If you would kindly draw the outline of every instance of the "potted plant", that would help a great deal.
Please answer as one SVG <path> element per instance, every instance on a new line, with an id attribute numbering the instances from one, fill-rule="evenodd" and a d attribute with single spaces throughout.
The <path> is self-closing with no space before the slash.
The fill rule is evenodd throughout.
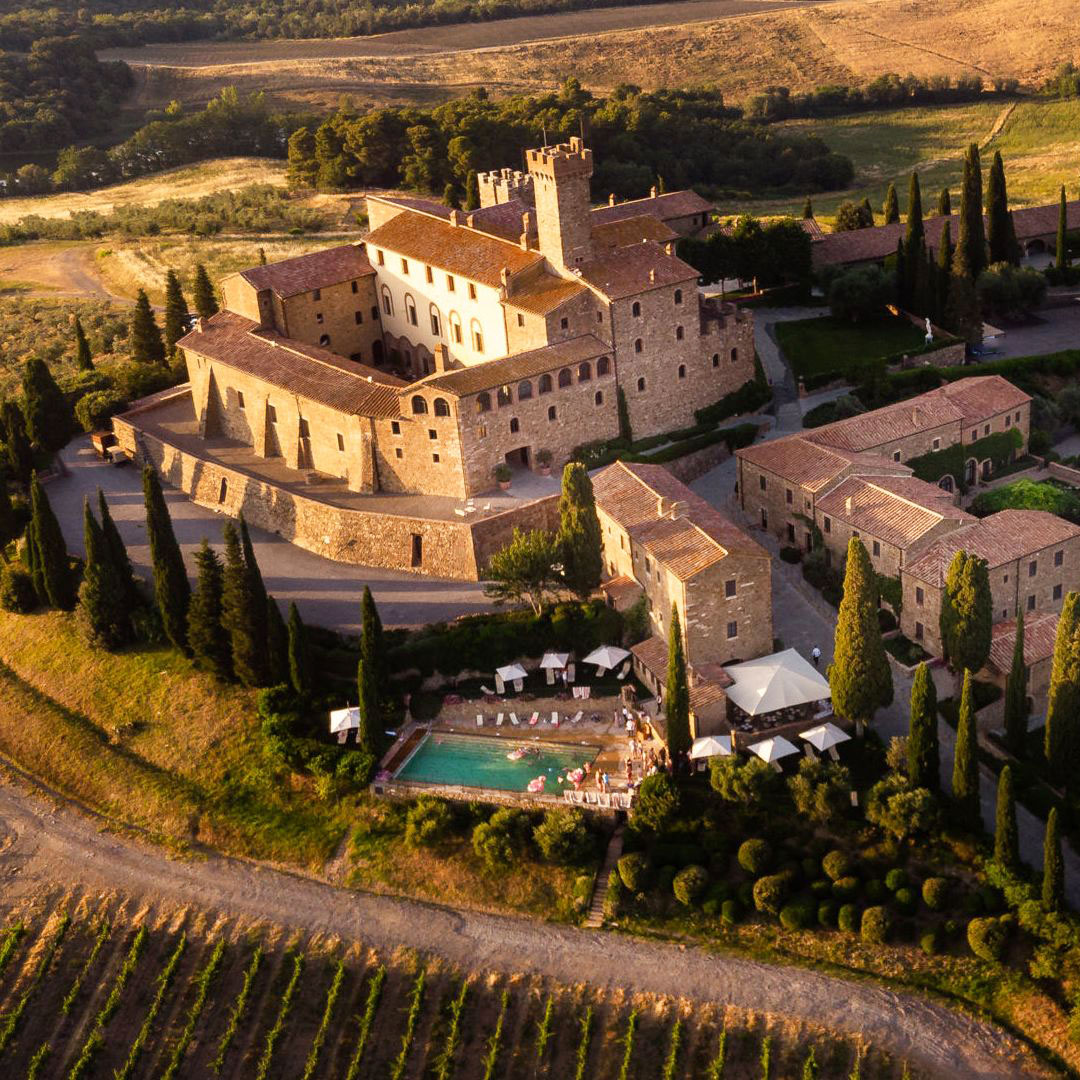
<path id="1" fill-rule="evenodd" d="M 509 489 L 511 485 L 512 473 L 510 466 L 504 463 L 501 463 L 494 468 L 494 475 L 500 489 L 505 490 Z"/>
<path id="2" fill-rule="evenodd" d="M 551 467 L 553 456 L 551 451 L 547 449 L 539 449 L 536 454 L 536 460 L 538 468 L 538 472 L 543 476 L 551 476 Z"/>

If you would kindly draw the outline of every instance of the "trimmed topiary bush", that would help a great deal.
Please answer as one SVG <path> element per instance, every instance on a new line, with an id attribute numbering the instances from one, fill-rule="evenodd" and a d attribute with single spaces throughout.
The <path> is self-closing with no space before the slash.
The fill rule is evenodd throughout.
<path id="1" fill-rule="evenodd" d="M 840 930 L 849 933 L 853 933 L 857 932 L 859 920 L 858 908 L 854 904 L 846 903 L 841 906 L 838 913 L 837 924 Z"/>
<path id="2" fill-rule="evenodd" d="M 832 883 L 826 879 L 819 879 L 811 882 L 810 889 L 811 893 L 819 900 L 832 896 Z"/>
<path id="3" fill-rule="evenodd" d="M 649 869 L 649 860 L 643 852 L 632 852 L 619 858 L 616 865 L 622 882 L 631 893 L 638 893 L 643 891 L 648 887 Z"/>
<path id="4" fill-rule="evenodd" d="M 887 898 L 887 893 L 884 883 L 879 879 L 870 879 L 865 886 L 865 895 L 868 901 L 872 904 L 878 904 Z"/>
<path id="5" fill-rule="evenodd" d="M 999 919 L 993 917 L 973 918 L 967 925 L 967 940 L 972 952 L 981 959 L 995 963 L 1000 962 L 1004 952 L 1006 937 L 1005 929 Z"/>
<path id="6" fill-rule="evenodd" d="M 835 882 L 841 879 L 851 876 L 853 868 L 853 862 L 846 852 L 839 850 L 832 850 L 822 859 L 822 869 L 831 881 Z"/>
<path id="7" fill-rule="evenodd" d="M 909 877 L 906 871 L 902 868 L 897 867 L 888 871 L 885 880 L 885 885 L 889 891 L 895 893 L 909 884 Z"/>
<path id="8" fill-rule="evenodd" d="M 860 925 L 860 937 L 865 943 L 881 945 L 887 942 L 891 928 L 891 917 L 887 909 L 882 906 L 873 906 L 866 909 L 863 913 Z"/>
<path id="9" fill-rule="evenodd" d="M 837 924 L 837 906 L 835 902 L 830 900 L 826 900 L 819 904 L 817 911 L 817 919 L 820 926 L 828 928 L 834 928 Z"/>
<path id="10" fill-rule="evenodd" d="M 943 877 L 930 877 L 925 880 L 922 886 L 922 900 L 931 911 L 942 911 L 947 903 L 949 889 L 949 881 Z"/>
<path id="11" fill-rule="evenodd" d="M 732 926 L 738 923 L 741 917 L 742 908 L 738 901 L 734 900 L 728 900 L 723 903 L 721 910 L 721 917 L 722 923 L 726 926 Z"/>
<path id="12" fill-rule="evenodd" d="M 780 912 L 780 923 L 786 930 L 801 930 L 810 926 L 814 920 L 815 914 L 814 909 L 804 901 L 795 901 L 784 906 Z"/>
<path id="13" fill-rule="evenodd" d="M 759 911 L 775 915 L 779 913 L 789 893 L 791 880 L 789 875 L 785 873 L 768 875 L 758 879 L 753 888 L 753 899 L 755 908 Z"/>
<path id="14" fill-rule="evenodd" d="M 918 898 L 914 889 L 907 887 L 902 887 L 897 890 L 894 895 L 894 900 L 903 912 L 910 914 L 915 911 L 918 903 Z"/>
<path id="15" fill-rule="evenodd" d="M 832 891 L 835 898 L 840 901 L 846 901 L 854 898 L 858 891 L 859 887 L 859 879 L 853 876 L 846 876 L 834 881 L 832 887 Z"/>
<path id="16" fill-rule="evenodd" d="M 745 841 L 740 845 L 737 856 L 739 864 L 746 872 L 756 877 L 764 873 L 770 866 L 772 859 L 772 848 L 765 840 L 754 838 Z"/>
<path id="17" fill-rule="evenodd" d="M 935 956 L 940 950 L 940 936 L 937 927 L 932 927 L 920 936 L 920 946 L 925 954 L 929 956 Z"/>
<path id="18" fill-rule="evenodd" d="M 708 883 L 708 874 L 704 867 L 698 866 L 688 866 L 682 870 L 674 877 L 672 885 L 673 891 L 677 899 L 686 906 L 691 906 L 698 902 L 704 893 Z"/>

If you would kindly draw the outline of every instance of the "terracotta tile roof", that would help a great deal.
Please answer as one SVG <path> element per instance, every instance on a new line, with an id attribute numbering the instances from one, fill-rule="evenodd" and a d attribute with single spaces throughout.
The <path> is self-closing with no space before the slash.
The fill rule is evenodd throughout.
<path id="1" fill-rule="evenodd" d="M 240 271 L 240 276 L 258 290 L 269 289 L 284 298 L 358 278 L 374 272 L 362 247 L 352 244 L 348 244 Z"/>
<path id="2" fill-rule="evenodd" d="M 616 606 L 625 601 L 632 602 L 643 593 L 643 588 L 633 577 L 623 574 L 601 583 L 600 588 L 603 593 L 615 602 Z"/>
<path id="3" fill-rule="evenodd" d="M 653 635 L 641 642 L 630 647 L 630 651 L 646 669 L 663 684 L 666 678 L 668 659 L 668 645 L 664 638 L 657 635 Z"/>
<path id="4" fill-rule="evenodd" d="M 602 224 L 645 215 L 651 216 L 663 222 L 704 213 L 711 213 L 714 208 L 712 204 L 690 189 L 666 194 L 593 208 L 592 217 L 594 224 Z"/>
<path id="5" fill-rule="evenodd" d="M 667 254 L 653 242 L 642 242 L 601 255 L 583 264 L 578 268 L 582 279 L 610 299 L 617 299 L 682 282 L 696 282 L 698 275 L 696 270 L 675 256 Z"/>
<path id="6" fill-rule="evenodd" d="M 572 278 L 566 279 L 544 272 L 536 279 L 513 291 L 506 302 L 509 307 L 518 308 L 539 315 L 546 315 L 571 299 L 586 291 L 586 287 L 579 281 Z"/>
<path id="7" fill-rule="evenodd" d="M 801 227 L 811 238 L 812 242 L 822 239 L 826 235 L 815 218 L 800 218 L 798 220 Z"/>
<path id="8" fill-rule="evenodd" d="M 379 248 L 434 266 L 453 274 L 497 288 L 501 283 L 501 270 L 506 267 L 513 275 L 543 260 L 538 252 L 524 251 L 518 246 L 466 227 L 453 225 L 407 209 L 368 234 L 366 240 L 368 251 Z"/>
<path id="9" fill-rule="evenodd" d="M 865 452 L 888 443 L 952 424 L 957 427 L 955 441 L 959 441 L 959 426 L 964 419 L 964 411 L 945 397 L 936 391 L 812 429 L 804 435 L 810 442 L 858 453 Z"/>
<path id="10" fill-rule="evenodd" d="M 707 679 L 697 679 L 689 690 L 689 704 L 692 712 L 699 712 L 709 707 L 726 703 L 727 697 L 724 688 L 714 681 Z"/>
<path id="11" fill-rule="evenodd" d="M 512 199 L 504 202 L 466 212 L 466 221 L 471 222 L 470 227 L 518 244 L 523 230 L 522 215 L 528 211 L 533 213 L 533 226 L 535 230 L 535 211 L 520 200 Z"/>
<path id="12" fill-rule="evenodd" d="M 844 522 L 856 530 L 904 549 L 946 520 L 968 523 L 976 521 L 972 515 L 950 504 L 948 495 L 939 488 L 912 477 L 879 477 L 851 476 L 841 480 L 837 485 L 816 501 L 821 512 Z"/>
<path id="13" fill-rule="evenodd" d="M 610 346 L 591 335 L 583 335 L 576 338 L 488 362 L 430 376 L 421 381 L 424 386 L 448 391 L 459 396 L 464 396 L 515 382 L 563 367 L 611 354 Z"/>
<path id="14" fill-rule="evenodd" d="M 1024 661 L 1027 666 L 1052 658 L 1054 650 L 1059 617 L 1058 613 L 1037 611 L 1024 613 Z M 988 666 L 1002 675 L 1008 675 L 1011 670 L 1013 655 L 1016 643 L 1016 621 L 1012 619 L 994 624 Z"/>
<path id="15" fill-rule="evenodd" d="M 1043 511 L 1009 509 L 1000 511 L 974 523 L 962 527 L 934 541 L 921 556 L 907 565 L 904 571 L 934 587 L 942 588 L 949 564 L 957 551 L 962 549 L 986 560 L 990 569 L 1035 554 L 1049 547 L 1080 537 L 1080 528 L 1054 514 Z"/>
<path id="16" fill-rule="evenodd" d="M 328 351 L 286 339 L 272 331 L 260 329 L 257 323 L 230 312 L 222 311 L 203 323 L 202 330 L 189 333 L 177 342 L 180 346 L 210 360 L 246 373 L 288 392 L 350 414 L 380 417 L 400 416 L 398 388 L 405 385 L 402 381 L 370 367 L 347 360 Z"/>
<path id="17" fill-rule="evenodd" d="M 966 377 L 946 384 L 924 396 L 942 395 L 961 410 L 965 424 L 974 421 L 982 420 L 1028 403 L 1031 397 L 999 375 Z"/>
<path id="18" fill-rule="evenodd" d="M 820 491 L 839 477 L 851 466 L 861 464 L 871 471 L 910 475 L 911 470 L 905 466 L 884 460 L 878 455 L 860 454 L 810 441 L 808 432 L 770 440 L 737 450 L 736 455 L 759 467 L 811 491 Z"/>
<path id="19" fill-rule="evenodd" d="M 679 235 L 655 217 L 642 215 L 594 225 L 592 229 L 592 242 L 595 250 L 603 249 L 608 250 L 623 247 L 646 240 L 661 244 L 677 240 Z"/>
<path id="20" fill-rule="evenodd" d="M 443 203 L 430 199 L 420 197 L 404 196 L 372 195 L 367 198 L 402 208 L 438 217 L 448 221 L 451 209 Z"/>

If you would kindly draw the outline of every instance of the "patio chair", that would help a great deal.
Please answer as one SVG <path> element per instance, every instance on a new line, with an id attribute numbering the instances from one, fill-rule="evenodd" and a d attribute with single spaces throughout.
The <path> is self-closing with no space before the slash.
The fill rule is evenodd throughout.
<path id="1" fill-rule="evenodd" d="M 501 676 L 497 674 L 495 676 L 496 690 L 499 695 L 505 694 L 505 683 Z"/>
<path id="2" fill-rule="evenodd" d="M 337 733 L 337 740 L 339 744 L 344 744 L 346 741 L 349 733 L 348 730 L 345 730 Z"/>
<path id="3" fill-rule="evenodd" d="M 552 711 L 551 716 L 551 722 L 552 726 L 557 727 L 559 726 L 559 713 L 556 711 Z"/>
<path id="4" fill-rule="evenodd" d="M 498 712 L 496 720 L 496 726 L 503 726 L 504 720 L 504 712 Z"/>
<path id="5" fill-rule="evenodd" d="M 566 673 L 567 682 L 572 684 L 575 680 L 575 664 L 571 662 L 567 664 Z"/>
<path id="6" fill-rule="evenodd" d="M 516 679 L 513 683 L 514 690 L 520 693 L 524 688 L 524 679 Z"/>
<path id="7" fill-rule="evenodd" d="M 534 711 L 530 717 L 528 722 L 529 726 L 536 726 L 539 721 L 540 715 L 538 711 Z"/>
<path id="8" fill-rule="evenodd" d="M 627 659 L 624 663 L 617 677 L 621 681 L 625 679 L 630 671 L 631 661 Z"/>
<path id="9" fill-rule="evenodd" d="M 482 684 L 480 689 L 485 696 L 492 697 L 496 696 L 495 691 L 492 690 L 485 685 Z"/>
<path id="10" fill-rule="evenodd" d="M 517 717 L 514 712 L 509 712 L 509 719 L 512 726 L 519 726 L 519 722 Z"/>
<path id="11" fill-rule="evenodd" d="M 555 670 L 552 668 L 546 668 L 545 671 L 546 681 L 547 685 L 553 685 L 555 681 Z"/>
<path id="12" fill-rule="evenodd" d="M 476 714 L 476 726 L 481 727 L 484 725 L 484 719 L 482 714 Z"/>

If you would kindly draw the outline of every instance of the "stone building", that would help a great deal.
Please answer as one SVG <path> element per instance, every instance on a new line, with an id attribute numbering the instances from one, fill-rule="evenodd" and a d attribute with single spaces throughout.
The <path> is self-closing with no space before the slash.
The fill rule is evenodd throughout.
<path id="1" fill-rule="evenodd" d="M 1059 615 L 1052 612 L 1024 613 L 1024 664 L 1026 669 L 1028 697 L 1034 705 L 1034 715 L 1039 715 L 1045 708 L 1050 682 Z M 1012 665 L 1016 642 L 1016 621 L 1012 619 L 997 622 L 993 625 L 990 654 L 985 673 L 1004 690 Z"/>

